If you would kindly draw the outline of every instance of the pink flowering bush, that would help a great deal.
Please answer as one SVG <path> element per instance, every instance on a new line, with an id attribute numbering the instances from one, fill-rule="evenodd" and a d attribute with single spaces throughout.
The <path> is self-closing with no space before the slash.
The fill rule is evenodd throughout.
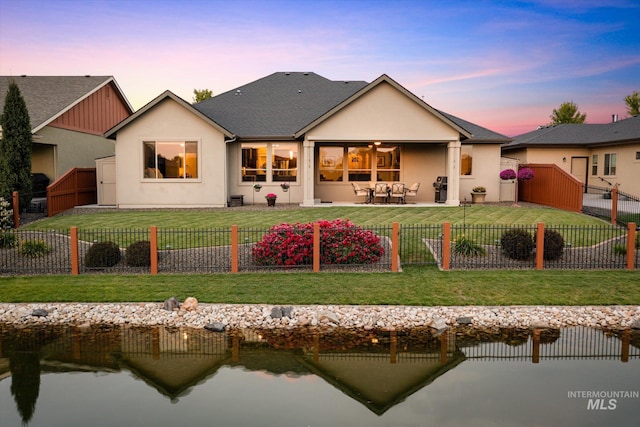
<path id="1" fill-rule="evenodd" d="M 320 264 L 356 264 L 373 263 L 379 260 L 384 253 L 384 249 L 380 243 L 380 238 L 372 232 L 356 226 L 348 220 L 337 219 L 332 221 L 323 220 L 318 221 L 320 230 Z M 302 223 L 288 224 L 284 223 L 270 228 L 261 241 L 256 243 L 252 249 L 252 256 L 255 264 L 272 266 L 281 265 L 286 266 L 309 265 L 313 264 L 313 233 L 314 223 Z"/>
<path id="2" fill-rule="evenodd" d="M 511 169 L 506 169 L 500 172 L 500 179 L 503 180 L 511 180 L 516 178 L 517 176 L 515 170 Z"/>

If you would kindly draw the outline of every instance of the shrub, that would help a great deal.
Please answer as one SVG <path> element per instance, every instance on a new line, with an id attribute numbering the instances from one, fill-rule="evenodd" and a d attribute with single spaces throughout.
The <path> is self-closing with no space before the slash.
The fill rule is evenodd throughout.
<path id="1" fill-rule="evenodd" d="M 0 231 L 0 248 L 10 248 L 16 245 L 16 237 L 14 234 L 4 231 Z"/>
<path id="2" fill-rule="evenodd" d="M 111 267 L 117 264 L 121 258 L 120 249 L 116 243 L 109 241 L 94 243 L 87 252 L 85 258 L 85 266 L 90 268 L 101 267 Z"/>
<path id="3" fill-rule="evenodd" d="M 384 249 L 380 243 L 380 238 L 371 231 L 364 230 L 347 220 L 338 219 L 331 221 L 322 220 L 318 222 L 320 227 L 320 262 L 325 265 L 334 264 L 354 264 L 375 263 L 384 253 Z M 279 265 L 292 266 L 313 264 L 313 229 L 314 223 L 296 224 L 281 224 L 270 228 L 260 242 L 256 243 L 252 249 L 252 256 L 255 263 L 259 265 Z"/>
<path id="4" fill-rule="evenodd" d="M 525 230 L 515 228 L 517 229 L 511 229 L 504 232 L 501 238 L 501 245 L 504 254 L 510 258 L 517 260 L 525 260 L 529 258 L 535 245 L 530 233 Z"/>
<path id="5" fill-rule="evenodd" d="M 623 256 L 626 255 L 627 251 L 627 249 L 625 245 L 621 244 L 615 244 L 612 249 L 612 251 L 615 255 L 619 255 Z"/>
<path id="6" fill-rule="evenodd" d="M 544 260 L 557 260 L 562 256 L 564 247 L 564 240 L 561 234 L 554 230 L 544 229 L 544 251 L 543 256 Z"/>
<path id="7" fill-rule="evenodd" d="M 146 267 L 150 266 L 151 262 L 150 253 L 150 245 L 151 245 L 149 241 L 137 241 L 128 246 L 125 253 L 125 261 L 127 265 L 134 267 Z"/>
<path id="8" fill-rule="evenodd" d="M 472 256 L 485 255 L 486 251 L 479 245 L 473 240 L 463 235 L 455 239 L 453 249 L 454 253 L 465 256 Z"/>
<path id="9" fill-rule="evenodd" d="M 20 245 L 20 253 L 25 256 L 34 258 L 42 256 L 48 254 L 50 251 L 50 249 L 46 242 L 42 240 L 30 240 L 26 241 L 22 241 Z"/>

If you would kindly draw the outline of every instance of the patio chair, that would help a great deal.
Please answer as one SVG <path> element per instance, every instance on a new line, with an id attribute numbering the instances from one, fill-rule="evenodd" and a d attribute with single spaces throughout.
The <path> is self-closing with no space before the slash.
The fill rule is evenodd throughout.
<path id="1" fill-rule="evenodd" d="M 390 198 L 393 199 L 397 199 L 399 204 L 400 203 L 405 204 L 405 187 L 404 183 L 393 183 L 391 187 Z"/>
<path id="2" fill-rule="evenodd" d="M 420 183 L 418 182 L 413 184 L 406 190 L 405 195 L 405 203 L 407 197 L 417 197 L 418 190 L 420 186 Z"/>
<path id="3" fill-rule="evenodd" d="M 368 203 L 369 201 L 370 192 L 369 189 L 366 189 L 362 188 L 357 184 L 353 182 L 352 183 L 353 189 L 356 196 L 360 197 L 364 196 L 365 198 L 363 202 L 361 203 Z"/>
<path id="4" fill-rule="evenodd" d="M 372 198 L 374 204 L 376 198 L 382 198 L 386 204 L 388 201 L 388 195 L 389 197 L 388 188 L 388 184 L 384 183 L 376 183 L 374 188 L 374 192 Z"/>

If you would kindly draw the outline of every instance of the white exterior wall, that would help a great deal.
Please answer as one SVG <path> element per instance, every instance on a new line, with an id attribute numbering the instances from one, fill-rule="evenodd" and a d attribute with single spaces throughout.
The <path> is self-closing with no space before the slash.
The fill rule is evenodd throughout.
<path id="1" fill-rule="evenodd" d="M 117 206 L 123 208 L 174 207 L 178 208 L 201 207 L 226 207 L 228 197 L 226 189 L 226 148 L 223 134 L 191 112 L 171 99 L 166 99 L 119 131 L 116 140 Z M 198 179 L 175 179 L 151 180 L 143 178 L 143 141 L 198 141 Z"/>

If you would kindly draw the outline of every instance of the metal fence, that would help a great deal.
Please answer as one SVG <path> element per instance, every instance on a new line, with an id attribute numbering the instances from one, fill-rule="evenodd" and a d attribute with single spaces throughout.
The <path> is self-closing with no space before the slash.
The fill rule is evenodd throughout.
<path id="1" fill-rule="evenodd" d="M 583 196 L 582 212 L 586 214 L 610 221 L 614 218 L 617 224 L 625 226 L 629 223 L 632 222 L 640 226 L 640 198 L 624 192 L 614 191 L 610 188 L 594 186 L 586 186 Z M 615 212 L 612 211 L 615 207 Z"/>
<path id="2" fill-rule="evenodd" d="M 535 269 L 541 267 L 537 263 L 535 246 L 537 226 L 519 226 L 530 236 L 534 246 L 530 254 L 523 259 L 515 260 L 506 256 L 501 244 L 503 234 L 514 227 L 501 225 L 474 225 L 458 224 L 450 226 L 450 242 L 445 241 L 444 225 L 418 225 L 401 225 L 397 237 L 397 250 L 400 267 L 410 265 L 431 265 L 446 269 Z M 232 242 L 232 230 L 227 228 L 211 229 L 157 229 L 157 273 L 215 273 L 273 271 L 309 271 L 313 269 L 312 261 L 308 259 L 300 265 L 291 266 L 275 265 L 260 265 L 253 256 L 254 245 L 272 230 L 264 228 L 238 228 L 236 244 Z M 565 242 L 558 259 L 545 259 L 541 268 L 550 269 L 620 269 L 640 267 L 640 250 L 636 249 L 627 258 L 629 231 L 611 224 L 585 226 L 569 225 L 545 226 L 545 230 L 551 230 L 560 234 Z M 72 241 L 69 230 L 31 231 L 12 229 L 2 233 L 0 243 L 0 275 L 46 274 L 72 274 Z M 77 257 L 78 273 L 131 273 L 152 274 L 150 266 L 134 267 L 128 264 L 126 253 L 130 244 L 151 239 L 150 229 L 82 229 L 78 231 Z M 366 230 L 379 237 L 385 253 L 376 262 L 356 264 L 323 264 L 320 271 L 391 271 L 394 259 L 393 226 L 367 226 Z M 86 262 L 88 252 L 93 245 L 100 242 L 113 242 L 119 247 L 120 260 L 110 267 L 89 267 Z M 480 248 L 475 255 L 461 249 L 463 243 Z M 298 251 L 304 248 L 280 248 Z M 321 238 L 319 250 L 325 249 Z M 445 258 L 450 261 L 447 267 L 444 263 Z M 235 261 L 238 270 L 232 269 Z M 635 249 L 640 240 L 636 238 Z"/>

